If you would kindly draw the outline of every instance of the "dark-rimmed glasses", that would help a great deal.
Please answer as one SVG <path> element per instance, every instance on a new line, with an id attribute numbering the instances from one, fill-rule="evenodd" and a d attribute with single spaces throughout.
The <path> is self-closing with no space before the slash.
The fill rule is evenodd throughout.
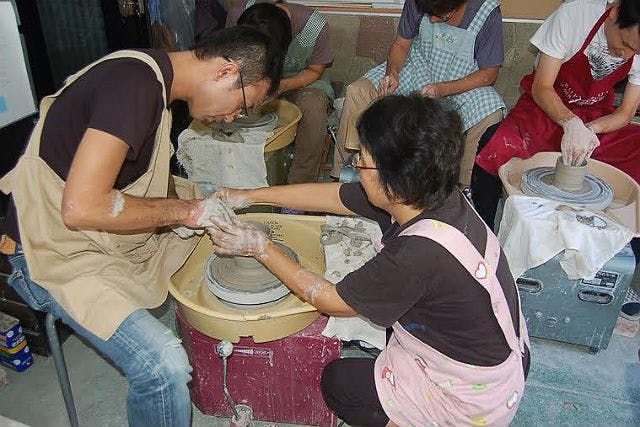
<path id="1" fill-rule="evenodd" d="M 248 109 L 246 99 L 246 95 L 244 86 L 243 77 L 240 66 L 238 63 L 238 71 L 242 94 L 243 102 L 243 110 L 235 117 L 238 118 L 243 119 L 248 117 Z M 227 61 L 229 62 L 233 62 L 231 59 L 226 56 L 222 57 Z"/>
<path id="2" fill-rule="evenodd" d="M 351 164 L 352 167 L 358 170 L 378 170 L 378 168 L 376 167 L 364 166 L 360 165 L 361 160 L 361 156 L 360 152 L 358 152 L 353 155 L 352 159 Z"/>

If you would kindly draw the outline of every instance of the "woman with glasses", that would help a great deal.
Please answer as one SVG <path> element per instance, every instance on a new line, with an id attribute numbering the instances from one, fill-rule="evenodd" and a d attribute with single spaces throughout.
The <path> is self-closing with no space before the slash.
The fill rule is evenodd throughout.
<path id="1" fill-rule="evenodd" d="M 465 186 L 470 185 L 470 176 L 479 138 L 490 125 L 500 122 L 506 109 L 501 96 L 492 88 L 504 59 L 503 33 L 501 13 L 498 0 L 406 0 L 395 38 L 386 61 L 369 71 L 360 79 L 348 86 L 337 140 L 344 152 L 347 142 L 347 126 L 352 114 L 366 107 L 373 100 L 380 96 L 391 93 L 408 94 L 414 92 L 421 92 L 428 97 L 449 99 L 462 117 L 466 140 L 459 182 Z M 334 165 L 331 175 L 338 178 L 342 164 L 341 151 L 335 150 Z"/>
<path id="2" fill-rule="evenodd" d="M 522 395 L 529 361 L 526 326 L 520 311 L 518 294 L 506 260 L 495 237 L 480 219 L 456 186 L 463 141 L 461 119 L 457 113 L 446 108 L 438 101 L 418 95 L 407 96 L 391 95 L 377 101 L 364 112 L 357 126 L 362 152 L 353 159 L 362 182 L 291 185 L 250 190 L 221 189 L 217 195 L 234 209 L 258 202 L 299 209 L 362 216 L 378 222 L 383 232 L 377 255 L 335 285 L 305 269 L 283 253 L 260 231 L 238 221 L 227 224 L 217 222 L 209 231 L 217 253 L 255 257 L 295 293 L 324 313 L 334 316 L 362 316 L 392 331 L 387 346 L 377 359 L 363 358 L 338 359 L 326 366 L 322 379 L 322 391 L 327 405 L 349 425 L 375 426 L 480 425 L 508 425 L 514 416 Z"/>

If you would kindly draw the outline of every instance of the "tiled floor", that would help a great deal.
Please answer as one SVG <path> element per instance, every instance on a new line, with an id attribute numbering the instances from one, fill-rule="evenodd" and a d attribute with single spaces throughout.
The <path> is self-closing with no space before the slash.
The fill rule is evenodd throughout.
<path id="1" fill-rule="evenodd" d="M 586 348 L 532 338 L 532 365 L 523 400 L 512 426 L 640 426 L 640 366 L 638 359 L 639 337 L 629 338 L 614 335 L 608 348 L 592 355 Z M 125 394 L 126 382 L 120 373 L 73 335 L 63 344 L 81 424 L 85 426 L 126 426 Z M 0 392 L 0 414 L 32 426 L 67 426 L 68 422 L 51 358 L 36 357 L 35 364 L 23 373 L 8 372 L 10 384 Z M 228 426 L 228 420 L 204 415 L 195 408 L 193 425 L 197 427 Z M 174 325 L 173 310 L 165 310 L 160 319 L 168 325 Z M 267 423 L 255 422 L 256 427 Z"/>

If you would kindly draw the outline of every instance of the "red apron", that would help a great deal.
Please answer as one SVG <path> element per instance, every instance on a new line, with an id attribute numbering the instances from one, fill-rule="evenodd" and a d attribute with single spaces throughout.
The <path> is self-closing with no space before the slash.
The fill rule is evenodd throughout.
<path id="1" fill-rule="evenodd" d="M 489 173 L 497 175 L 499 167 L 514 157 L 526 159 L 541 151 L 561 151 L 562 128 L 550 119 L 548 115 L 536 105 L 531 95 L 531 89 L 536 71 L 522 78 L 521 85 L 524 92 L 513 109 L 509 113 L 492 138 L 476 158 L 476 163 Z M 611 9 L 607 9 L 587 37 L 579 51 L 569 60 L 562 64 L 553 87 L 564 104 L 577 116 L 586 123 L 613 112 L 614 85 L 628 76 L 633 61 L 633 57 L 600 81 L 593 78 L 590 65 L 584 51 L 608 16 Z M 640 183 L 640 126 L 630 124 L 615 131 L 598 135 L 600 145 L 591 157 L 622 169 Z"/>

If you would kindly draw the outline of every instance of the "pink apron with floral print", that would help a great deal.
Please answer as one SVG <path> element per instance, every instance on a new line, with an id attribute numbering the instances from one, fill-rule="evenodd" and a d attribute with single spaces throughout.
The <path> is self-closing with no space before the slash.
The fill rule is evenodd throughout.
<path id="1" fill-rule="evenodd" d="M 514 417 L 524 391 L 524 376 L 522 359 L 528 340 L 527 328 L 520 309 L 520 337 L 516 336 L 507 301 L 495 274 L 500 254 L 500 248 L 496 237 L 487 228 L 487 242 L 485 257 L 481 256 L 469 240 L 456 228 L 442 222 L 431 220 L 422 220 L 402 231 L 401 236 L 416 235 L 431 239 L 446 248 L 469 272 L 489 294 L 494 313 L 512 353 L 500 365 L 488 367 L 469 365 L 450 358 L 417 339 L 396 322 L 393 327 L 394 331 L 387 346 L 375 362 L 375 382 L 380 401 L 391 421 L 400 426 L 444 426 L 481 425 L 507 426 Z"/>

